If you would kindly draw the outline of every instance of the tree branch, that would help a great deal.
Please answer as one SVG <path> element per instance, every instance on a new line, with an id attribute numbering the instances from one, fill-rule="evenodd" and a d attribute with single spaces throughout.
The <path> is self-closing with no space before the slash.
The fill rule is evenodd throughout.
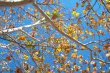
<path id="1" fill-rule="evenodd" d="M 101 42 L 105 42 L 110 40 L 110 38 L 108 38 L 108 39 L 96 41 L 93 41 L 86 44 L 87 45 L 95 43 L 97 43 L 97 44 Z"/>
<path id="2" fill-rule="evenodd" d="M 9 7 L 22 6 L 33 2 L 35 0 L 24 0 L 22 1 L 11 2 L 1 1 L 0 0 L 0 5 L 1 7 L 5 6 Z"/>
<path id="3" fill-rule="evenodd" d="M 33 24 L 28 25 L 15 28 L 14 28 L 3 30 L 0 31 L 0 35 L 5 34 L 3 33 L 8 33 L 21 30 L 24 28 L 28 28 L 36 25 L 41 23 L 42 20 L 44 20 L 44 18 L 41 20 L 40 20 Z"/>
<path id="4" fill-rule="evenodd" d="M 29 34 L 23 30 L 20 31 L 24 33 L 25 33 L 25 34 L 34 40 L 39 41 L 41 40 L 34 38 L 36 37 L 33 37 Z"/>
<path id="5" fill-rule="evenodd" d="M 104 4 L 103 0 L 100 1 L 102 2 L 104 6 L 108 13 L 109 12 L 110 14 L 110 12 L 107 7 L 105 3 Z"/>
<path id="6" fill-rule="evenodd" d="M 93 58 L 93 60 L 97 60 L 101 62 L 106 64 L 110 64 L 110 62 L 106 62 L 102 60 L 97 58 Z"/>
<path id="7" fill-rule="evenodd" d="M 0 42 L 0 47 L 3 48 L 9 48 L 7 47 L 11 44 L 5 45 L 7 44 L 1 44 Z"/>

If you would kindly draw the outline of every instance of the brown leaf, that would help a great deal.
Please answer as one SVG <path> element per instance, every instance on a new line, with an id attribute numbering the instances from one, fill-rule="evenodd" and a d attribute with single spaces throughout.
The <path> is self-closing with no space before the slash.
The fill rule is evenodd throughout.
<path id="1" fill-rule="evenodd" d="M 44 4 L 48 4 L 50 1 L 51 0 L 44 0 Z"/>
<path id="2" fill-rule="evenodd" d="M 22 70 L 22 68 L 18 68 L 17 66 L 17 70 L 16 68 L 15 73 L 23 73 Z"/>
<path id="3" fill-rule="evenodd" d="M 77 1 L 76 6 L 77 8 L 79 5 Z"/>
<path id="4" fill-rule="evenodd" d="M 6 60 L 10 61 L 11 60 L 11 56 L 7 56 L 6 59 Z"/>

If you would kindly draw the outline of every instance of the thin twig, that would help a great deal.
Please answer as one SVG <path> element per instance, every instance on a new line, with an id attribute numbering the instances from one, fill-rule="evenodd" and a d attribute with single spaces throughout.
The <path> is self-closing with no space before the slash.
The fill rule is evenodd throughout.
<path id="1" fill-rule="evenodd" d="M 106 64 L 110 64 L 110 62 L 106 62 L 102 60 L 97 58 L 93 58 L 93 60 L 100 60 L 98 61 L 102 62 Z"/>
<path id="2" fill-rule="evenodd" d="M 109 37 L 109 39 L 96 41 L 93 41 L 86 44 L 84 45 L 94 44 L 92 43 L 97 43 L 97 44 L 101 42 L 109 41 L 110 39 Z"/>

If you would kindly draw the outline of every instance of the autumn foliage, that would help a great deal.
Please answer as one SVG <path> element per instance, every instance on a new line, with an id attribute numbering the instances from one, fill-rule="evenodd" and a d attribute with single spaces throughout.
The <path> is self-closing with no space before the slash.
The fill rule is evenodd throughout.
<path id="1" fill-rule="evenodd" d="M 14 73 L 67 73 L 110 73 L 110 0 L 61 0 L 63 1 L 57 0 L 36 0 L 30 1 L 30 4 L 24 4 L 25 0 L 24 0 L 23 5 L 19 6 L 13 6 L 9 4 L 8 7 L 4 4 L 4 7 L 0 2 L 0 72 L 7 73 L 7 72 Z M 68 3 L 72 3 L 69 6 Z"/>

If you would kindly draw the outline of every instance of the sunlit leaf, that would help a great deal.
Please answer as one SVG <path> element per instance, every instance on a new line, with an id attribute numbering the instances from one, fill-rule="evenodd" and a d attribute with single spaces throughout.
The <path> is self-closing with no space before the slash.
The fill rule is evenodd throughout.
<path id="1" fill-rule="evenodd" d="M 24 54 L 24 60 L 28 60 L 29 56 L 28 58 L 28 55 Z"/>
<path id="2" fill-rule="evenodd" d="M 77 58 L 77 54 L 76 53 L 72 53 L 71 57 L 73 58 Z"/>

